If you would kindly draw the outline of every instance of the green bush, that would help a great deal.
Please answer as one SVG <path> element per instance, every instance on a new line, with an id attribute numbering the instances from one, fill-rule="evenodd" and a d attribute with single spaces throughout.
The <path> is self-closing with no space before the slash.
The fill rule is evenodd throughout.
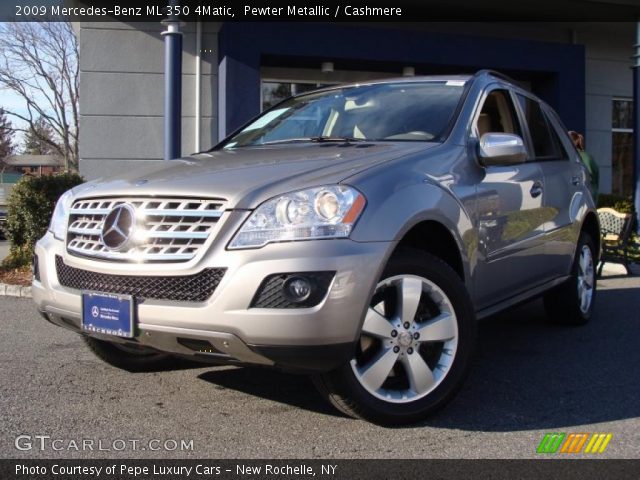
<path id="1" fill-rule="evenodd" d="M 1 264 L 1 268 L 5 270 L 11 270 L 20 268 L 30 264 L 32 260 L 32 251 L 25 247 L 18 247 L 11 250 L 8 256 L 3 260 Z"/>
<path id="2" fill-rule="evenodd" d="M 610 194 L 599 194 L 597 207 L 600 208 L 606 208 L 604 207 L 612 208 L 619 212 L 624 213 L 634 213 L 635 211 L 634 205 L 633 201 L 631 197 L 626 197 Z"/>
<path id="3" fill-rule="evenodd" d="M 7 219 L 4 229 L 11 246 L 9 255 L 3 262 L 4 268 L 16 268 L 30 263 L 36 241 L 45 234 L 57 200 L 64 192 L 84 181 L 82 177 L 75 173 L 63 173 L 61 174 L 44 176 L 40 177 L 24 176 L 13 188 L 7 200 Z"/>

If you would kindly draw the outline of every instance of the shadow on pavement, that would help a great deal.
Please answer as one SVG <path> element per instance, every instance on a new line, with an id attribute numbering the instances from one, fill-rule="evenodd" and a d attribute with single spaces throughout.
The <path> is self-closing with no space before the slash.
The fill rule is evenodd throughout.
<path id="1" fill-rule="evenodd" d="M 632 418 L 640 416 L 640 383 L 637 378 L 640 367 L 640 300 L 637 288 L 623 289 L 604 289 L 599 291 L 594 315 L 589 324 L 581 327 L 558 326 L 547 323 L 542 301 L 537 301 L 486 320 L 480 325 L 477 358 L 471 375 L 457 400 L 430 421 L 430 425 L 476 431 L 512 431 L 536 429 L 555 429 Z"/>
<path id="2" fill-rule="evenodd" d="M 213 384 L 288 405 L 302 409 L 335 416 L 344 416 L 321 397 L 314 387 L 310 378 L 304 375 L 289 374 L 265 368 L 247 368 L 230 369 L 209 371 L 199 375 L 199 378 Z"/>
<path id="3" fill-rule="evenodd" d="M 594 317 L 586 327 L 565 327 L 547 323 L 542 301 L 535 301 L 480 322 L 476 359 L 470 376 L 456 399 L 424 424 L 435 427 L 460 429 L 472 431 L 513 431 L 537 429 L 556 429 L 636 417 L 640 416 L 640 383 L 637 376 L 640 370 L 640 298 L 637 288 L 599 290 Z M 217 385 L 304 409 L 330 415 L 339 415 L 315 390 L 310 380 L 303 376 L 290 375 L 266 369 L 245 368 L 209 371 L 201 374 L 199 378 Z"/>

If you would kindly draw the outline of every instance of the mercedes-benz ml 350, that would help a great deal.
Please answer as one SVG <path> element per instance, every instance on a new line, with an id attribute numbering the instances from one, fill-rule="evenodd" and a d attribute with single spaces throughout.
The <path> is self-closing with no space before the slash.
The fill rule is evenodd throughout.
<path id="1" fill-rule="evenodd" d="M 290 98 L 271 108 L 208 151 L 82 184 L 61 196 L 47 233 L 36 245 L 32 296 L 46 320 L 81 334 L 89 348 L 105 362 L 131 371 L 158 368 L 181 356 L 235 364 L 271 366 L 312 375 L 321 393 L 346 414 L 389 425 L 418 421 L 446 403 L 461 386 L 473 355 L 477 320 L 534 297 L 542 296 L 550 319 L 567 324 L 585 324 L 592 314 L 596 289 L 594 265 L 599 254 L 599 228 L 587 172 L 558 115 L 547 104 L 499 74 L 485 71 L 469 76 L 415 77 L 333 87 Z"/>

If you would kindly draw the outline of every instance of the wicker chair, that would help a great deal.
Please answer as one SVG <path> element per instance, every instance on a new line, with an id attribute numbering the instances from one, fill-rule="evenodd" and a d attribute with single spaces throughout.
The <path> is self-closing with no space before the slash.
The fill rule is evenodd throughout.
<path id="1" fill-rule="evenodd" d="M 601 276 L 603 267 L 605 262 L 616 263 L 622 263 L 625 267 L 628 276 L 632 273 L 629 267 L 628 249 L 634 223 L 632 214 L 624 214 L 610 208 L 601 208 L 597 210 L 600 222 L 602 239 L 602 253 L 598 270 L 598 275 Z"/>

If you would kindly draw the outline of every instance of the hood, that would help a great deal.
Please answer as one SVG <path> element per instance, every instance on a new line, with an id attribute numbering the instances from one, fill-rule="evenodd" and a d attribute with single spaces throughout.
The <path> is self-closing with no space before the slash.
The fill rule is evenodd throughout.
<path id="1" fill-rule="evenodd" d="M 119 195 L 213 197 L 227 199 L 229 208 L 252 209 L 269 198 L 295 190 L 327 184 L 336 184 L 351 176 L 381 163 L 431 148 L 437 144 L 419 142 L 363 143 L 344 144 L 328 143 L 306 144 L 294 144 L 243 148 L 210 152 L 141 168 L 109 178 L 95 180 L 80 190 L 80 197 L 121 196 Z"/>

